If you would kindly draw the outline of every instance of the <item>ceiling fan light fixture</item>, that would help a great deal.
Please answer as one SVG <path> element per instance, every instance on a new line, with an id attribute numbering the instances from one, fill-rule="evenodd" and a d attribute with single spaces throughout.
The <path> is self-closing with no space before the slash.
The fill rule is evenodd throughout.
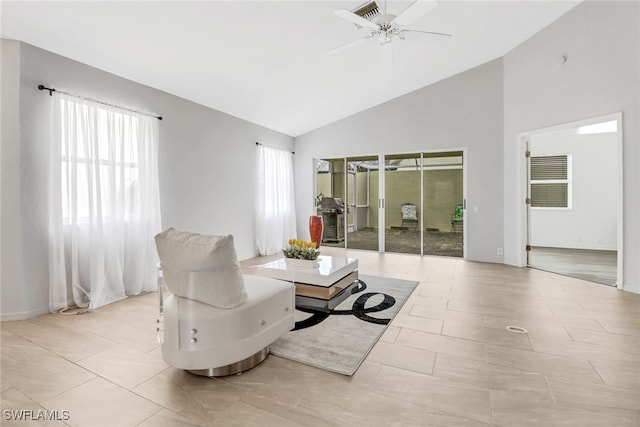
<path id="1" fill-rule="evenodd" d="M 381 33 L 379 36 L 379 44 L 382 45 L 388 43 L 390 43 L 392 40 L 391 36 L 389 34 L 385 33 Z"/>

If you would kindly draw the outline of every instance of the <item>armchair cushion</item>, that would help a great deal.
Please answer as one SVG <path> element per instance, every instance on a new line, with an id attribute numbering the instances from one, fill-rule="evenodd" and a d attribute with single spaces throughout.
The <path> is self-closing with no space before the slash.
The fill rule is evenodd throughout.
<path id="1" fill-rule="evenodd" d="M 247 298 L 242 272 L 236 254 L 232 235 L 222 236 L 203 235 L 169 228 L 155 236 L 155 240 L 163 271 L 164 281 L 169 289 L 173 294 L 202 302 L 220 308 L 233 308 L 245 302 Z"/>

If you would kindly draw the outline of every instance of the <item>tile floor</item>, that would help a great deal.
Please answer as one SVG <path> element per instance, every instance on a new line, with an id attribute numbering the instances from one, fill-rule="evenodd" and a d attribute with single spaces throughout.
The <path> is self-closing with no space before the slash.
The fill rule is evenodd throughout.
<path id="1" fill-rule="evenodd" d="M 361 273 L 421 281 L 419 286 L 354 376 L 341 376 L 273 356 L 254 369 L 240 375 L 216 379 L 201 378 L 166 366 L 161 357 L 155 334 L 157 295 L 153 293 L 131 298 L 82 315 L 48 315 L 25 321 L 3 322 L 1 359 L 2 425 L 143 426 L 388 426 L 640 426 L 640 296 L 608 287 L 535 270 L 465 261 L 461 259 L 350 251 L 349 256 L 358 257 Z M 68 410 L 69 420 L 22 422 L 8 420 L 6 410 Z M 529 334 L 516 334 L 505 330 L 509 324 L 529 329 Z M 324 248 L 325 254 L 345 254 L 344 249 Z M 265 261 L 248 260 L 245 265 Z"/>

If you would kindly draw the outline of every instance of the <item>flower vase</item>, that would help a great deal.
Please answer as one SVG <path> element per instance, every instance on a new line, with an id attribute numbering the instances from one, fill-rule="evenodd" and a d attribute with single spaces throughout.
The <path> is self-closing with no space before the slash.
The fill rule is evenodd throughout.
<path id="1" fill-rule="evenodd" d="M 323 223 L 322 216 L 312 215 L 309 219 L 309 232 L 311 241 L 316 244 L 316 250 L 320 247 L 323 231 Z"/>

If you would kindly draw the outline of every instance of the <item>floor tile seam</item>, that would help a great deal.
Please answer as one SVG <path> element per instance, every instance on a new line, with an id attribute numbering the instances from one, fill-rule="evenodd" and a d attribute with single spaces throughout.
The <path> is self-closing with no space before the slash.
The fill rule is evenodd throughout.
<path id="1" fill-rule="evenodd" d="M 489 393 L 492 391 L 500 391 L 500 389 L 493 388 L 487 385 L 479 385 L 476 383 L 468 382 L 464 379 L 458 379 L 446 376 L 438 375 L 436 372 L 436 366 L 437 364 L 435 360 L 433 369 L 432 374 L 427 374 L 409 370 L 410 369 L 401 368 L 394 366 L 392 368 L 399 369 L 405 371 L 424 375 L 432 377 L 437 380 L 443 382 L 450 383 L 450 387 L 461 388 L 465 390 L 488 392 Z M 509 368 L 522 371 L 523 374 L 528 374 L 533 372 L 524 371 L 517 368 Z M 534 374 L 541 376 L 543 375 L 539 373 Z"/>
<path id="2" fill-rule="evenodd" d="M 415 307 L 421 307 L 429 309 L 444 310 L 444 309 L 433 307 L 428 307 L 420 305 L 415 304 L 411 304 L 408 315 L 415 317 L 432 320 L 443 321 L 445 320 L 439 318 L 423 316 L 416 314 L 411 313 L 413 312 Z"/>
<path id="3" fill-rule="evenodd" d="M 640 321 L 632 319 L 633 317 L 640 318 L 640 313 L 634 312 L 627 310 L 621 309 L 610 315 L 612 316 L 603 315 L 600 313 L 588 313 L 592 316 L 587 318 L 593 319 L 593 320 L 598 322 L 602 326 L 605 331 L 609 332 L 605 326 L 607 324 L 620 327 L 621 323 L 623 326 L 631 329 L 640 330 Z M 623 323 L 620 321 L 622 316 L 626 316 Z M 616 322 L 619 325 L 615 325 Z"/>
<path id="4" fill-rule="evenodd" d="M 149 420 L 160 413 L 164 409 L 168 409 L 163 406 L 159 405 L 159 407 L 157 411 L 156 411 L 140 422 L 136 424 L 136 427 L 137 427 L 143 424 L 147 421 Z"/>
<path id="5" fill-rule="evenodd" d="M 443 331 L 442 336 L 447 337 L 453 338 L 477 344 L 481 344 L 485 346 L 485 357 L 488 357 L 487 352 L 486 345 L 498 345 L 510 348 L 513 348 L 525 351 L 530 351 L 534 348 L 531 346 L 531 349 L 509 345 L 506 343 L 497 344 L 493 342 L 476 340 L 470 338 L 466 338 L 458 336 L 446 334 L 444 332 L 444 324 L 443 326 Z M 527 342 L 531 345 L 529 339 L 527 337 Z M 523 335 L 528 335 L 526 334 L 520 334 Z M 490 327 L 486 329 L 491 329 Z M 509 335 L 504 335 L 507 336 Z"/>
<path id="6" fill-rule="evenodd" d="M 130 391 L 136 394 L 138 394 L 134 392 L 134 389 L 140 386 L 146 382 L 150 380 L 155 378 L 171 369 L 170 365 L 165 367 L 165 368 L 141 381 L 137 383 L 129 388 L 126 388 Z M 180 388 L 186 391 L 187 390 L 181 387 L 183 386 L 180 386 Z M 113 381 L 108 380 L 112 383 Z"/>
<path id="7" fill-rule="evenodd" d="M 441 354 L 437 352 L 436 352 L 432 362 L 431 371 L 430 375 L 435 377 L 436 375 L 435 376 L 436 367 L 439 355 Z"/>
<path id="8" fill-rule="evenodd" d="M 628 336 L 628 334 L 617 334 L 613 332 L 611 332 L 602 324 L 600 320 L 597 319 L 593 319 L 603 330 L 604 331 L 607 333 L 615 335 L 619 335 Z M 628 328 L 628 326 L 623 326 L 626 328 Z M 635 329 L 635 328 L 636 327 L 632 328 Z M 635 335 L 630 335 L 633 336 Z"/>
<path id="9" fill-rule="evenodd" d="M 144 382 L 150 378 L 148 378 L 138 383 L 131 386 L 127 386 L 107 377 L 102 374 L 80 364 L 76 365 L 86 370 L 94 375 L 99 378 L 100 378 L 126 390 L 131 391 L 136 387 Z"/>
<path id="10" fill-rule="evenodd" d="M 501 391 L 502 389 L 493 388 L 487 385 L 479 385 L 472 382 L 468 382 L 464 379 L 457 379 L 450 377 L 438 375 L 434 365 L 434 372 L 431 376 L 435 378 L 456 384 L 463 384 L 465 388 L 483 391 Z M 525 371 L 515 368 L 508 367 L 508 368 L 522 371 L 522 374 L 534 374 L 542 376 L 542 374 Z"/>
<path id="11" fill-rule="evenodd" d="M 432 318 L 430 317 L 426 317 L 414 314 L 411 313 L 413 306 L 405 315 L 408 317 L 414 318 L 415 320 L 420 321 L 420 319 L 424 319 L 425 321 L 434 322 L 439 322 L 441 323 L 439 336 L 440 334 L 441 336 L 442 326 L 443 326 L 445 321 L 441 319 Z M 411 330 L 415 331 L 419 331 L 419 330 L 406 327 L 400 327 L 402 328 Z"/>
<path id="12" fill-rule="evenodd" d="M 461 413 L 453 412 L 448 411 L 439 407 L 421 403 L 417 403 L 413 401 L 401 398 L 396 395 L 387 394 L 383 391 L 376 390 L 368 390 L 371 392 L 379 395 L 387 399 L 394 400 L 406 404 L 425 409 L 431 411 L 440 412 L 436 415 L 440 415 L 461 418 L 472 421 L 477 422 L 485 422 L 485 421 L 470 417 Z M 464 387 L 462 388 L 473 390 L 479 390 L 481 389 L 470 387 Z M 395 369 L 399 369 L 404 371 L 411 372 L 401 368 L 394 367 Z M 490 390 L 485 390 L 488 392 Z"/>
<path id="13" fill-rule="evenodd" d="M 161 407 L 161 409 L 147 418 L 147 419 L 136 425 L 136 427 L 138 427 L 142 425 L 148 420 L 157 415 L 162 416 L 159 414 L 163 411 L 167 411 L 179 417 L 183 418 L 187 420 L 189 424 L 186 426 L 205 427 L 206 425 L 207 424 L 197 421 L 196 421 L 178 412 L 165 407 Z"/>
<path id="14" fill-rule="evenodd" d="M 549 379 L 546 374 L 542 374 L 545 381 L 546 387 L 547 387 L 547 391 L 551 397 L 554 405 L 557 405 L 557 401 L 555 396 L 551 388 L 551 386 L 549 382 Z"/>
<path id="15" fill-rule="evenodd" d="M 157 349 L 157 347 L 146 351 L 143 351 L 125 344 L 116 341 L 116 345 L 99 351 L 90 355 L 77 360 L 75 363 L 81 366 L 87 368 L 79 363 L 84 362 L 91 358 L 108 351 L 113 351 L 118 351 L 113 349 L 116 347 L 122 347 L 128 351 L 132 351 L 140 354 L 141 355 L 146 355 L 150 357 L 154 357 L 149 353 Z M 133 359 L 126 359 L 127 361 Z"/>
<path id="16" fill-rule="evenodd" d="M 513 369 L 520 371 L 524 373 L 530 373 L 540 375 L 544 375 L 544 372 L 525 368 L 523 367 L 517 367 L 510 364 L 504 363 L 499 363 L 499 361 L 495 361 L 489 360 L 486 364 L 498 367 Z"/>
<path id="17" fill-rule="evenodd" d="M 48 401 L 56 398 L 62 394 L 63 394 L 67 391 L 65 391 L 55 396 L 43 401 L 38 400 L 30 395 L 25 391 L 15 387 L 4 391 L 3 393 L 10 390 L 15 390 L 25 397 L 31 402 L 44 410 L 53 411 L 57 409 L 53 407 L 44 403 L 48 402 Z M 9 408 L 3 407 L 3 410 L 7 410 Z M 66 422 L 65 425 L 69 425 Z"/>
<path id="18" fill-rule="evenodd" d="M 196 403 L 199 406 L 199 413 L 205 414 L 211 409 L 205 407 L 203 403 L 198 400 L 194 395 L 192 391 L 196 391 L 201 389 L 191 386 L 185 386 L 177 384 L 173 381 L 172 382 L 173 384 L 181 389 L 185 393 L 189 394 L 189 400 Z M 196 422 L 201 425 L 206 425 L 200 423 L 196 421 L 187 415 L 182 415 L 183 412 L 187 412 L 190 414 L 193 412 L 198 413 L 197 411 L 190 410 L 188 411 L 176 411 L 168 407 L 163 404 L 156 402 L 150 398 L 148 398 L 133 389 L 130 391 L 138 396 L 154 403 L 157 405 L 161 406 L 165 409 L 186 418 L 191 422 Z M 167 370 L 173 369 L 174 368 L 168 367 Z M 154 376 L 154 377 L 163 373 L 161 372 Z M 144 382 L 139 385 L 135 387 L 137 388 Z M 213 378 L 211 379 L 217 380 L 217 378 Z"/>
<path id="19" fill-rule="evenodd" d="M 640 391 L 617 386 L 609 384 L 601 377 L 595 368 L 594 369 L 602 381 L 602 383 L 583 383 L 598 387 L 603 387 L 607 389 L 612 389 L 611 392 L 627 393 L 631 393 L 637 395 L 640 399 Z M 555 381 L 566 385 L 579 384 L 584 384 L 569 378 L 559 377 L 557 378 L 548 378 L 549 381 Z M 632 410 L 640 412 L 640 408 Z M 629 409 L 627 408 L 618 408 L 621 409 Z"/>
<path id="20" fill-rule="evenodd" d="M 499 363 L 499 361 L 490 361 L 486 362 L 491 365 L 502 367 L 506 367 L 511 369 L 515 369 L 523 371 L 540 375 L 544 375 L 549 376 L 550 374 L 543 371 L 533 370 L 522 367 L 516 367 L 511 364 L 507 363 Z M 578 382 L 588 384 L 594 384 L 593 382 L 585 381 L 575 381 Z M 559 378 L 564 378 L 570 380 L 573 378 L 565 377 L 561 376 L 563 375 L 558 375 Z M 601 383 L 594 383 L 600 385 L 605 384 L 603 382 Z M 598 378 L 601 382 L 602 380 L 598 374 Z M 538 364 L 538 362 L 534 361 L 533 364 Z M 591 369 L 594 368 L 590 365 Z M 559 357 L 555 355 L 551 356 Z M 564 356 L 558 356 L 565 358 Z"/>
<path id="21" fill-rule="evenodd" d="M 494 425 L 494 418 L 492 400 L 491 396 L 492 394 L 490 389 L 489 394 L 489 413 L 491 422 L 489 423 L 492 425 Z"/>
<path id="22" fill-rule="evenodd" d="M 297 425 L 303 426 L 305 425 L 298 422 L 289 418 L 282 416 L 274 412 L 269 411 L 248 401 L 243 398 L 245 397 L 241 395 L 239 401 L 263 413 L 266 413 L 283 420 L 289 423 L 293 423 Z M 308 413 L 310 412 L 300 406 L 300 404 L 305 397 L 301 397 L 295 404 L 291 409 L 296 409 L 299 411 L 303 411 Z M 310 415 L 315 415 L 310 413 Z M 283 406 L 285 405 L 279 404 Z"/>
<path id="23" fill-rule="evenodd" d="M 69 388 L 59 393 L 52 397 L 47 398 L 47 400 L 41 402 L 32 397 L 29 396 L 31 399 L 39 403 L 47 409 L 51 409 L 44 405 L 47 402 L 55 399 L 60 397 L 65 394 L 94 380 L 100 377 L 94 373 L 90 371 L 86 371 L 93 376 L 84 381 Z M 26 395 L 23 391 L 22 393 Z"/>
<path id="24" fill-rule="evenodd" d="M 14 391 L 18 393 L 25 398 L 29 400 L 29 402 L 43 409 L 53 409 L 47 407 L 43 405 L 43 403 L 38 401 L 32 397 L 27 394 L 15 385 L 10 385 L 12 386 L 7 389 L 2 391 L 3 395 L 8 392 Z M 3 404 L 2 409 L 5 410 L 10 410 L 10 408 L 7 408 L 4 404 L 4 398 L 2 401 Z"/>
<path id="25" fill-rule="evenodd" d="M 386 343 L 392 346 L 401 347 L 405 349 L 417 350 L 423 352 L 431 353 L 437 356 L 437 352 L 430 350 L 409 345 L 402 344 L 400 343 L 395 342 L 393 343 Z M 400 328 L 403 329 L 408 329 L 413 331 L 415 331 L 409 328 Z M 370 355 L 367 355 L 367 360 L 369 356 Z M 423 332 L 421 331 L 416 331 L 419 332 Z M 379 363 L 381 362 L 377 362 L 375 363 Z"/>
<path id="26" fill-rule="evenodd" d="M 216 383 L 220 383 L 227 387 L 231 387 L 235 392 L 239 393 L 239 400 L 243 400 L 244 397 L 252 392 L 252 388 L 257 385 L 268 386 L 269 383 L 265 381 L 243 382 L 238 382 L 231 380 L 244 373 L 243 373 L 217 377 L 208 377 L 208 379 Z M 304 395 L 296 395 L 295 401 L 297 406 L 304 399 Z M 191 394 L 191 390 L 196 391 L 200 389 L 195 386 L 189 386 L 187 391 Z M 341 374 L 332 373 L 332 374 L 342 376 Z M 322 369 L 320 368 L 314 368 L 315 369 Z M 298 361 L 293 363 L 299 363 Z"/>
<path id="27" fill-rule="evenodd" d="M 447 308 L 441 310 L 446 310 L 451 312 L 454 313 L 460 313 L 463 315 L 467 315 L 490 316 L 496 316 L 496 314 L 487 312 L 467 311 L 451 308 L 450 308 L 447 303 Z M 514 313 L 516 318 L 521 313 L 518 311 L 508 312 L 510 313 Z M 505 317 L 503 316 L 498 316 L 501 317 Z M 506 315 L 509 316 L 509 314 Z"/>
<path id="28" fill-rule="evenodd" d="M 368 389 L 367 391 L 387 399 L 398 402 L 405 405 L 409 405 L 418 408 L 423 408 L 429 410 L 440 412 L 445 412 L 444 410 L 412 401 L 401 398 L 398 394 L 388 394 L 381 390 L 377 388 L 372 390 Z M 399 368 L 393 368 L 398 369 L 405 371 L 405 369 Z M 411 370 L 407 372 L 412 372 Z"/>
<path id="29" fill-rule="evenodd" d="M 302 415 L 308 414 L 318 420 L 331 421 L 332 425 L 341 426 L 346 424 L 341 423 L 339 419 L 331 417 L 327 418 L 324 414 L 318 413 L 314 413 L 302 406 L 306 401 L 311 407 L 314 403 L 314 400 L 308 399 L 305 395 L 301 395 L 295 402 L 293 405 L 289 405 L 276 402 L 276 404 L 288 410 L 295 409 Z M 241 396 L 241 401 L 253 407 L 265 412 L 269 412 L 268 411 L 245 400 L 244 401 L 244 396 Z M 270 413 L 291 422 L 302 426 L 307 424 L 301 424 L 297 421 L 292 419 L 283 417 L 270 411 Z M 368 392 L 371 390 L 363 388 L 362 390 Z M 329 397 L 327 402 L 332 403 Z M 267 401 L 269 398 L 265 398 Z"/>
<path id="30" fill-rule="evenodd" d="M 614 355 L 607 347 L 595 344 L 590 344 L 598 347 L 597 352 L 591 353 L 585 358 L 581 357 L 569 356 L 570 352 L 562 352 L 558 350 L 555 353 L 547 351 L 543 351 L 534 347 L 532 351 L 537 353 L 556 356 L 561 356 L 575 360 L 587 362 L 591 361 L 598 362 L 606 362 L 634 363 L 638 361 L 638 355 L 636 354 L 625 351 L 616 351 Z M 586 344 L 581 342 L 571 342 L 559 340 L 554 341 L 560 341 L 565 343 Z M 628 356 L 621 359 L 617 356 Z M 548 337 L 543 339 L 549 339 Z"/>
<path id="31" fill-rule="evenodd" d="M 608 312 L 616 312 L 619 305 L 629 305 L 628 309 L 637 310 L 636 304 L 640 302 L 640 298 L 636 297 L 640 294 L 629 293 L 628 295 L 625 294 L 609 296 L 603 295 L 599 295 L 595 298 L 589 295 L 582 295 L 582 294 L 575 296 L 577 302 L 583 309 Z M 606 309 L 609 305 L 611 309 Z M 594 306 L 595 303 L 595 308 L 589 308 Z M 586 303 L 590 306 L 585 306 Z M 620 292 L 624 292 L 621 289 Z"/>
<path id="32" fill-rule="evenodd" d="M 520 367 L 513 366 L 511 365 L 498 363 L 490 361 L 486 361 L 487 368 L 492 369 L 494 368 L 505 369 L 505 368 L 514 371 L 518 371 L 514 374 L 521 375 L 532 375 L 541 376 L 548 375 L 541 371 L 537 371 Z M 469 360 L 473 362 L 482 362 L 475 359 L 471 359 L 467 358 L 457 355 L 446 355 L 449 356 L 462 359 Z M 592 383 L 586 383 L 589 384 L 594 384 Z"/>
<path id="33" fill-rule="evenodd" d="M 17 335 L 23 339 L 36 346 L 42 350 L 47 353 L 43 356 L 60 358 L 65 361 L 73 364 L 85 370 L 87 370 L 81 366 L 77 363 L 85 358 L 74 360 L 70 359 L 62 354 L 58 353 L 58 352 L 48 348 L 29 338 L 21 335 Z M 42 355 L 35 357 L 42 357 Z M 35 359 L 30 359 L 33 360 Z"/>
<path id="34" fill-rule="evenodd" d="M 141 395 L 133 390 L 133 388 L 128 388 L 113 381 L 101 375 L 96 374 L 92 372 L 96 376 L 93 378 L 88 380 L 83 383 L 73 387 L 64 392 L 57 396 L 58 397 L 72 390 L 76 389 L 85 384 L 89 382 L 97 379 L 101 379 L 118 388 L 126 392 L 131 393 L 158 407 L 159 407 L 159 410 L 166 408 L 161 404 L 159 404 L 146 397 Z"/>
<path id="35" fill-rule="evenodd" d="M 545 352 L 540 350 L 537 350 L 535 347 L 530 350 L 519 349 L 517 350 L 529 351 L 529 352 L 547 356 L 561 357 L 562 358 L 572 362 L 578 361 L 587 362 L 592 359 L 582 359 L 570 356 L 568 356 L 565 354 L 561 354 Z M 494 344 L 489 344 L 497 346 L 501 347 L 505 346 Z M 566 344 L 566 341 L 560 340 L 555 340 L 558 341 L 565 342 Z M 510 347 L 508 348 L 512 348 L 514 347 Z"/>
<path id="36" fill-rule="evenodd" d="M 555 406 L 571 409 L 575 409 L 575 408 L 595 414 L 618 418 L 626 420 L 636 421 L 640 416 L 640 410 L 613 406 L 608 406 L 596 404 L 583 404 L 576 402 L 572 402 L 566 401 L 558 402 L 552 391 Z M 595 408 L 599 408 L 605 411 L 608 410 L 621 411 L 635 413 L 635 417 L 628 417 L 623 415 L 595 410 Z"/>
<path id="37" fill-rule="evenodd" d="M 598 324 L 602 329 L 604 331 L 609 332 L 606 327 L 602 323 L 602 321 L 606 322 L 606 316 L 602 315 L 596 311 L 587 309 L 583 309 L 584 313 L 572 313 L 570 317 L 577 319 L 590 320 L 598 323 Z M 613 316 L 618 318 L 622 315 L 627 313 L 618 312 L 612 313 Z M 557 317 L 559 313 L 552 313 L 553 317 Z M 562 313 L 566 316 L 566 311 Z M 634 326 L 635 327 L 640 328 L 640 326 Z"/>
<path id="38" fill-rule="evenodd" d="M 593 414 L 620 419 L 622 420 L 629 421 L 630 418 L 610 413 L 594 411 L 588 408 L 591 406 L 572 405 L 564 403 L 558 403 L 555 397 L 549 388 L 550 397 L 551 396 L 553 401 L 554 402 L 550 404 L 545 402 L 537 402 L 527 406 L 539 406 L 543 405 L 546 406 L 550 405 L 555 407 L 573 411 L 577 409 L 583 412 L 587 412 Z M 605 409 L 609 409 L 610 408 L 602 407 Z M 616 409 L 615 407 L 610 409 Z"/>
<path id="39" fill-rule="evenodd" d="M 73 325 L 61 324 L 53 322 L 53 323 L 43 318 L 51 316 L 62 315 L 57 313 L 51 313 L 44 316 L 40 316 L 37 318 L 29 319 L 19 322 L 24 322 L 29 324 L 36 328 L 41 328 L 44 326 L 56 329 L 58 328 L 67 332 L 72 335 L 77 331 L 81 333 L 87 333 L 95 337 L 111 341 L 113 341 L 91 330 L 83 328 L 78 325 Z M 28 339 L 24 334 L 9 331 L 26 339 Z M 70 314 L 65 316 L 71 316 Z"/>
<path id="40" fill-rule="evenodd" d="M 584 339 L 578 340 L 567 330 L 571 337 L 573 342 L 577 344 L 589 344 L 599 346 L 614 346 L 617 348 L 623 348 L 623 350 L 615 350 L 617 351 L 632 354 L 638 354 L 640 357 L 640 337 L 629 335 L 612 334 L 606 333 L 601 342 L 593 342 L 593 340 Z M 614 340 L 619 339 L 623 342 L 617 342 L 606 341 L 612 339 Z M 584 330 L 586 332 L 594 332 L 597 334 L 603 334 L 596 331 Z M 637 342 L 627 342 L 634 339 Z M 577 327 L 572 329 L 578 329 Z M 627 337 L 626 339 L 621 337 Z"/>
<path id="41" fill-rule="evenodd" d="M 453 308 L 448 308 L 448 310 L 453 311 L 464 313 L 472 314 L 485 315 L 490 315 L 497 311 L 504 313 L 508 313 L 505 315 L 510 316 L 520 317 L 523 315 L 536 316 L 540 316 L 541 314 L 535 311 L 529 310 L 524 311 L 520 309 L 509 310 L 505 310 L 503 306 L 497 306 L 479 306 L 483 311 L 472 310 L 468 310 L 464 311 L 459 309 Z M 545 311 L 545 315 L 553 315 L 550 313 L 546 313 Z M 493 309 L 493 311 L 488 311 L 489 309 Z"/>
<path id="42" fill-rule="evenodd" d="M 498 327 L 494 326 L 488 326 L 484 325 L 485 319 L 482 317 L 480 323 L 473 321 L 469 321 L 462 319 L 455 319 L 443 320 L 443 322 L 448 322 L 462 324 L 468 324 L 473 327 L 486 329 L 492 331 L 499 331 L 501 332 L 510 331 L 506 328 L 510 326 L 521 327 L 527 330 L 528 332 L 525 335 L 529 335 L 540 336 L 541 338 L 545 338 L 541 334 L 529 332 L 528 329 L 528 328 L 518 325 L 518 323 L 527 323 L 520 320 L 513 319 L 509 319 L 505 317 L 504 319 L 510 320 L 507 325 Z M 560 341 L 566 341 L 565 339 Z M 483 317 L 486 315 L 482 315 Z"/>
<path id="43" fill-rule="evenodd" d="M 423 347 L 419 347 L 411 345 L 403 345 L 406 347 L 437 353 L 441 353 L 447 355 L 464 359 L 476 362 L 488 362 L 487 360 L 486 351 L 482 356 L 482 358 L 467 356 L 463 354 L 450 352 L 440 351 L 429 350 L 429 349 Z"/>

